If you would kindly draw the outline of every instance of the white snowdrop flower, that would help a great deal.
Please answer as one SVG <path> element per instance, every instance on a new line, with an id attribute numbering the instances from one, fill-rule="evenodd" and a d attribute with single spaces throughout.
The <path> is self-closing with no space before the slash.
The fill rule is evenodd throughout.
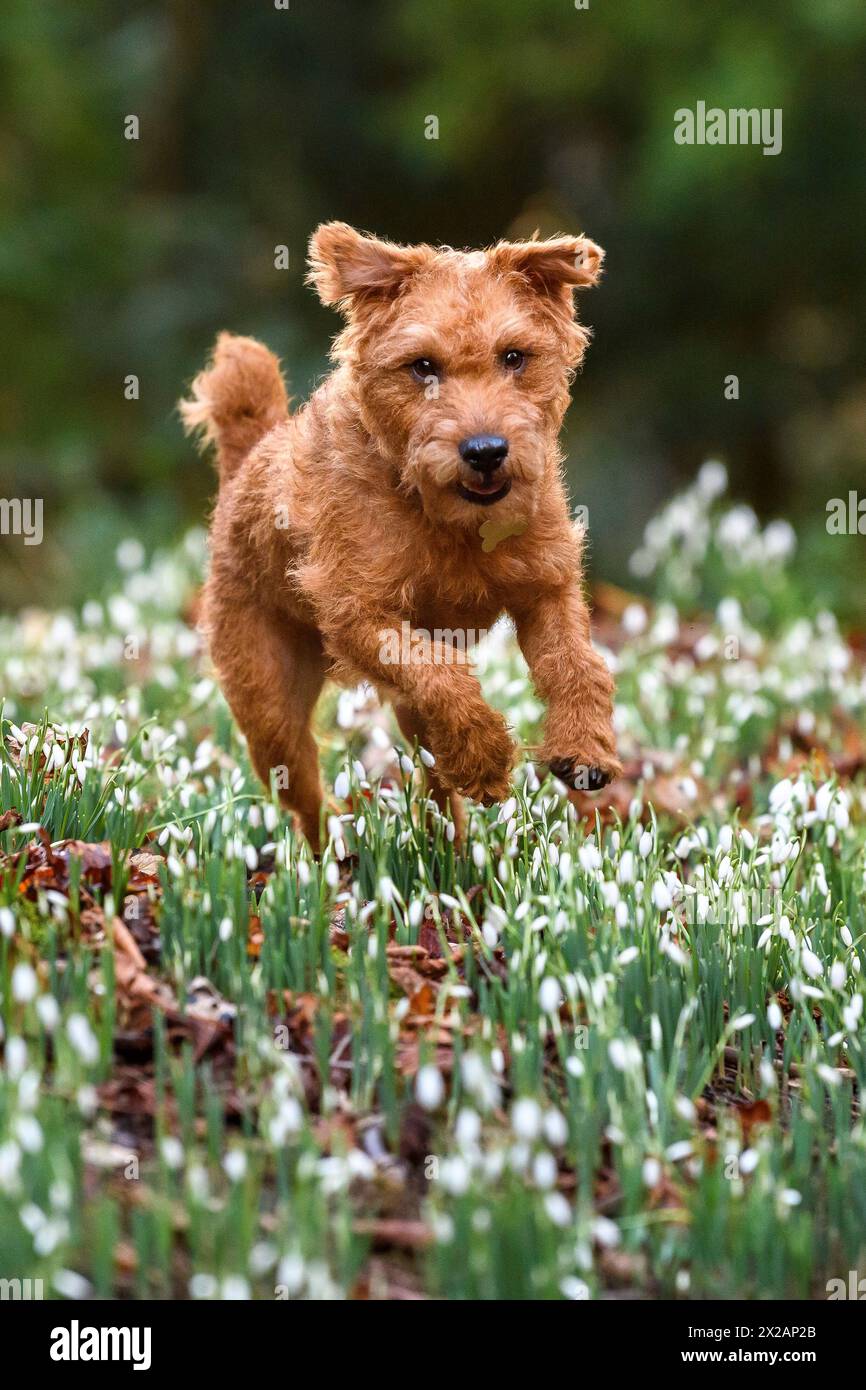
<path id="1" fill-rule="evenodd" d="M 548 1217 L 552 1224 L 560 1228 L 568 1227 L 572 1221 L 572 1211 L 569 1203 L 562 1193 L 554 1191 L 546 1194 L 544 1201 L 544 1206 Z"/>
<path id="2" fill-rule="evenodd" d="M 430 751 L 423 747 L 419 747 L 419 756 L 425 767 L 430 768 L 434 767 L 436 763 L 436 760 L 434 756 Z"/>
<path id="3" fill-rule="evenodd" d="M 678 946 L 676 941 L 671 941 L 669 937 L 662 937 L 659 943 L 660 952 L 682 969 L 688 965 L 688 957 L 683 950 Z"/>
<path id="4" fill-rule="evenodd" d="M 278 1252 L 275 1246 L 267 1241 L 259 1241 L 251 1248 L 249 1262 L 251 1272 L 257 1276 L 262 1276 L 275 1266 L 278 1258 Z"/>
<path id="5" fill-rule="evenodd" d="M 830 975 L 830 982 L 833 989 L 840 991 L 844 988 L 847 977 L 847 971 L 843 961 L 835 960 L 831 966 Z"/>
<path id="6" fill-rule="evenodd" d="M 776 1074 L 772 1063 L 768 1058 L 764 1057 L 761 1061 L 759 1069 L 761 1081 L 765 1089 L 770 1090 L 776 1085 Z"/>
<path id="7" fill-rule="evenodd" d="M 638 849 L 640 855 L 644 860 L 652 853 L 653 847 L 653 836 L 651 830 L 644 830 L 640 837 Z"/>
<path id="8" fill-rule="evenodd" d="M 615 910 L 615 919 L 617 926 L 621 929 L 627 926 L 629 921 L 629 911 L 627 903 L 623 900 L 617 903 Z"/>
<path id="9" fill-rule="evenodd" d="M 473 844 L 472 851 L 472 857 L 475 867 L 480 870 L 484 868 L 487 862 L 487 851 L 483 843 L 477 841 Z"/>
<path id="10" fill-rule="evenodd" d="M 499 940 L 499 934 L 493 923 L 487 918 L 482 925 L 482 937 L 488 948 L 492 950 L 496 948 Z"/>
<path id="11" fill-rule="evenodd" d="M 407 776 L 411 776 L 414 771 L 414 764 L 412 759 L 405 754 L 401 754 L 399 758 L 399 762 L 402 772 Z"/>
<path id="12" fill-rule="evenodd" d="M 219 1290 L 219 1284 L 215 1277 L 209 1273 L 199 1272 L 190 1277 L 188 1288 L 191 1298 L 198 1300 L 208 1300 L 216 1298 Z"/>
<path id="13" fill-rule="evenodd" d="M 585 1067 L 583 1061 L 575 1053 L 567 1058 L 565 1065 L 566 1070 L 573 1078 L 578 1079 L 585 1075 Z"/>
<path id="14" fill-rule="evenodd" d="M 455 1139 L 460 1148 L 471 1148 L 478 1143 L 481 1133 L 481 1119 L 478 1113 L 474 1110 L 464 1106 L 458 1113 L 455 1125 Z"/>
<path id="15" fill-rule="evenodd" d="M 11 1193 L 17 1182 L 21 1159 L 21 1152 L 19 1146 L 10 1138 L 0 1145 L 0 1191 Z"/>
<path id="16" fill-rule="evenodd" d="M 669 910 L 673 905 L 673 900 L 666 884 L 661 879 L 657 879 L 653 884 L 651 896 L 654 905 L 659 911 L 663 912 Z"/>
<path id="17" fill-rule="evenodd" d="M 446 822 L 445 831 L 446 838 L 449 843 L 453 843 L 456 836 L 456 827 L 453 821 L 450 820 Z"/>
<path id="18" fill-rule="evenodd" d="M 653 1050 L 658 1051 L 661 1049 L 663 1042 L 663 1032 L 658 1014 L 652 1014 L 650 1021 L 650 1029 L 651 1043 Z"/>
<path id="19" fill-rule="evenodd" d="M 23 1073 L 18 1084 L 18 1103 L 22 1110 L 34 1110 L 38 1103 L 41 1084 L 41 1077 L 38 1071 L 31 1069 Z"/>
<path id="20" fill-rule="evenodd" d="M 602 857 L 596 845 L 589 840 L 578 849 L 578 860 L 583 870 L 587 873 L 592 873 L 601 868 L 602 862 Z"/>
<path id="21" fill-rule="evenodd" d="M 80 1086 L 76 1094 L 76 1103 L 81 1114 L 87 1118 L 91 1118 L 99 1108 L 99 1097 L 95 1086 L 88 1084 Z"/>
<path id="22" fill-rule="evenodd" d="M 5 906 L 0 908 L 0 934 L 7 938 L 11 938 L 15 929 L 15 918 L 11 908 Z"/>
<path id="23" fill-rule="evenodd" d="M 633 852 L 630 850 L 625 850 L 620 857 L 619 863 L 617 869 L 617 877 L 620 884 L 624 885 L 633 883 L 635 875 L 635 861 Z"/>
<path id="24" fill-rule="evenodd" d="M 796 534 L 788 522 L 782 519 L 778 519 L 769 523 L 763 533 L 763 545 L 765 557 L 770 561 L 783 561 L 789 558 L 794 552 L 796 548 Z"/>
<path id="25" fill-rule="evenodd" d="M 251 1299 L 251 1290 L 248 1282 L 242 1275 L 227 1275 L 222 1280 L 220 1287 L 220 1296 L 223 1301 L 246 1301 Z"/>
<path id="26" fill-rule="evenodd" d="M 523 1097 L 514 1102 L 511 1111 L 511 1122 L 513 1131 L 518 1138 L 528 1142 L 532 1142 L 537 1139 L 541 1131 L 542 1121 L 542 1114 L 540 1106 L 533 1098 Z"/>
<path id="27" fill-rule="evenodd" d="M 631 1062 L 631 1054 L 626 1042 L 620 1039 L 614 1039 L 609 1043 L 608 1050 L 608 1054 L 611 1062 L 615 1069 L 620 1072 L 624 1072 L 628 1070 Z"/>
<path id="28" fill-rule="evenodd" d="M 99 1043 L 87 1019 L 83 1014 L 73 1013 L 68 1018 L 66 1028 L 67 1035 L 72 1046 L 84 1063 L 93 1065 L 99 1058 Z"/>
<path id="29" fill-rule="evenodd" d="M 833 816 L 833 820 L 836 830 L 843 831 L 848 828 L 850 821 L 850 816 L 847 804 L 840 796 L 835 806 Z"/>
<path id="30" fill-rule="evenodd" d="M 334 793 L 336 798 L 341 801 L 346 799 L 349 795 L 350 789 L 350 782 L 348 774 L 345 770 L 341 770 L 336 776 L 334 784 Z"/>
<path id="31" fill-rule="evenodd" d="M 783 1027 L 783 1016 L 782 1011 L 777 1001 L 773 1000 L 769 1004 L 767 1008 L 767 1019 L 770 1026 L 775 1032 Z"/>
<path id="32" fill-rule="evenodd" d="M 408 907 L 408 920 L 410 925 L 414 928 L 419 927 L 423 919 L 424 913 L 424 905 L 421 899 L 416 898 L 411 900 Z"/>
<path id="33" fill-rule="evenodd" d="M 325 868 L 324 875 L 325 881 L 328 886 L 333 889 L 339 884 L 339 866 L 335 860 L 329 860 Z"/>
<path id="34" fill-rule="evenodd" d="M 444 1189 L 453 1196 L 460 1196 L 465 1194 L 470 1187 L 471 1174 L 469 1166 L 465 1159 L 458 1155 L 450 1155 L 442 1161 L 440 1168 L 440 1180 Z"/>
<path id="35" fill-rule="evenodd" d="M 621 619 L 623 629 L 627 636 L 632 637 L 638 636 L 646 630 L 648 623 L 647 612 L 643 605 L 636 603 L 630 603 L 623 611 Z"/>
<path id="36" fill-rule="evenodd" d="M 568 1127 L 566 1119 L 560 1111 L 554 1108 L 550 1108 L 544 1112 L 543 1121 L 543 1131 L 548 1143 L 555 1147 L 562 1147 L 568 1140 Z"/>
<path id="37" fill-rule="evenodd" d="M 232 1183 L 240 1182 L 246 1174 L 247 1168 L 247 1160 L 246 1155 L 239 1147 L 227 1151 L 223 1160 L 223 1168 Z"/>
<path id="38" fill-rule="evenodd" d="M 590 1290 L 585 1281 L 576 1276 L 566 1276 L 560 1281 L 559 1289 L 563 1297 L 571 1301 L 587 1301 L 590 1297 Z"/>
<path id="39" fill-rule="evenodd" d="M 755 840 L 751 832 L 744 828 L 740 828 L 740 837 L 748 853 L 751 853 L 755 844 Z"/>
<path id="40" fill-rule="evenodd" d="M 688 1122 L 694 1121 L 696 1114 L 695 1106 L 689 1098 L 682 1095 L 677 1095 L 674 1101 L 674 1107 L 678 1115 L 684 1120 Z"/>
<path id="41" fill-rule="evenodd" d="M 89 1298 L 92 1292 L 92 1286 L 87 1279 L 75 1271 L 61 1268 L 54 1275 L 52 1280 L 54 1289 L 62 1297 L 74 1301 L 82 1301 Z"/>
<path id="42" fill-rule="evenodd" d="M 620 952 L 616 959 L 619 966 L 626 966 L 638 958 L 640 953 L 638 946 L 631 946 Z"/>
<path id="43" fill-rule="evenodd" d="M 662 1175 L 662 1168 L 657 1158 L 650 1156 L 645 1159 L 642 1166 L 642 1179 L 645 1186 L 649 1188 L 654 1188 L 660 1180 Z"/>
<path id="44" fill-rule="evenodd" d="M 426 1064 L 420 1068 L 417 1074 L 415 1090 L 418 1102 L 425 1110 L 434 1111 L 442 1104 L 445 1096 L 445 1087 L 443 1079 L 438 1069 L 431 1064 Z"/>
<path id="45" fill-rule="evenodd" d="M 824 783 L 816 789 L 815 796 L 815 814 L 818 820 L 825 821 L 828 819 L 830 810 L 835 794 L 835 790 L 831 783 Z"/>
<path id="46" fill-rule="evenodd" d="M 19 962 L 13 969 L 11 977 L 11 990 L 13 999 L 19 1003 L 30 1003 L 35 997 L 38 990 L 38 979 L 36 973 L 27 962 Z"/>
<path id="47" fill-rule="evenodd" d="M 669 1162 L 674 1163 L 678 1162 L 690 1156 L 694 1150 L 691 1141 L 683 1140 L 671 1144 L 665 1151 L 665 1155 Z"/>
<path id="48" fill-rule="evenodd" d="M 513 817 L 517 807 L 517 801 L 515 797 L 511 795 L 501 807 L 498 817 L 499 823 L 506 823 Z"/>
<path id="49" fill-rule="evenodd" d="M 838 1086 L 841 1082 L 841 1076 L 837 1070 L 825 1064 L 819 1063 L 816 1067 L 816 1072 L 826 1084 L 833 1087 Z"/>
<path id="50" fill-rule="evenodd" d="M 232 937 L 234 926 L 231 917 L 224 917 L 220 922 L 218 932 L 219 939 L 225 943 Z"/>
<path id="51" fill-rule="evenodd" d="M 592 1234 L 596 1242 L 604 1248 L 613 1248 L 619 1245 L 621 1237 L 619 1228 L 615 1222 L 604 1216 L 596 1216 L 592 1225 Z"/>
<path id="52" fill-rule="evenodd" d="M 549 1014 L 557 1014 L 563 1001 L 563 995 L 558 980 L 553 977 L 549 976 L 543 980 L 539 989 L 539 1004 L 542 1012 Z"/>
<path id="53" fill-rule="evenodd" d="M 708 460 L 701 467 L 696 478 L 696 488 L 701 498 L 706 502 L 715 500 L 724 494 L 728 485 L 728 474 L 724 464 L 715 460 Z"/>
<path id="54" fill-rule="evenodd" d="M 718 838 L 718 847 L 725 856 L 730 852 L 733 841 L 733 831 L 730 825 L 725 824 L 720 828 Z"/>
<path id="55" fill-rule="evenodd" d="M 35 1116 L 28 1114 L 19 1115 L 15 1123 L 15 1134 L 20 1147 L 24 1152 L 34 1154 L 41 1151 L 44 1141 L 42 1129 Z"/>
<path id="56" fill-rule="evenodd" d="M 798 1205 L 802 1202 L 802 1194 L 797 1190 L 790 1188 L 785 1188 L 780 1191 L 779 1196 L 780 1202 L 787 1207 L 794 1207 Z"/>
<path id="57" fill-rule="evenodd" d="M 689 836 L 683 835 L 678 840 L 674 848 L 674 852 L 677 858 L 685 861 L 692 849 L 692 843 Z"/>
<path id="58" fill-rule="evenodd" d="M 756 949 L 759 951 L 769 948 L 772 938 L 773 933 L 771 928 L 767 927 L 761 934 L 757 942 Z"/>
<path id="59" fill-rule="evenodd" d="M 278 1285 L 285 1287 L 288 1294 L 297 1295 L 303 1287 L 306 1279 L 306 1267 L 302 1255 L 297 1250 L 284 1255 L 278 1266 L 276 1277 Z"/>
<path id="60" fill-rule="evenodd" d="M 840 930 L 840 935 L 844 945 L 849 948 L 853 945 L 853 937 L 849 927 L 845 924 L 843 924 Z"/>
<path id="61" fill-rule="evenodd" d="M 801 951 L 801 964 L 807 975 L 812 979 L 820 978 L 823 973 L 822 963 L 816 954 L 804 945 Z"/>
<path id="62" fill-rule="evenodd" d="M 843 1008 L 843 1020 L 846 1028 L 850 1033 L 856 1030 L 863 1013 L 863 996 L 860 994 L 855 994 L 847 1005 Z"/>
<path id="63" fill-rule="evenodd" d="M 183 1166 L 184 1158 L 183 1146 L 177 1137 L 169 1135 L 163 1138 L 160 1148 L 162 1157 L 168 1168 L 177 1171 Z"/>
<path id="64" fill-rule="evenodd" d="M 557 1175 L 557 1165 L 553 1155 L 546 1151 L 541 1151 L 535 1155 L 532 1166 L 533 1181 L 537 1187 L 543 1190 L 549 1190 L 555 1186 Z"/>
<path id="65" fill-rule="evenodd" d="M 730 1028 L 732 1032 L 740 1032 L 751 1026 L 755 1021 L 755 1015 L 752 1013 L 744 1013 L 731 1021 Z"/>
<path id="66" fill-rule="evenodd" d="M 381 903 L 386 905 L 391 903 L 394 899 L 396 891 L 394 883 L 389 876 L 384 875 L 378 880 L 377 889 L 377 898 Z"/>

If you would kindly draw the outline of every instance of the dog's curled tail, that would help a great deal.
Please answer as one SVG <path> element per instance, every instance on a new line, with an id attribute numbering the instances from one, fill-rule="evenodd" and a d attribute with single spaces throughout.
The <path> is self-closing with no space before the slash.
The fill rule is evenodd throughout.
<path id="1" fill-rule="evenodd" d="M 223 333 L 218 337 L 210 363 L 193 381 L 191 398 L 180 402 L 179 409 L 187 433 L 199 432 L 203 446 L 216 445 L 221 482 L 231 477 L 251 450 L 268 431 L 288 418 L 289 404 L 277 357 L 262 344 L 252 338 Z"/>

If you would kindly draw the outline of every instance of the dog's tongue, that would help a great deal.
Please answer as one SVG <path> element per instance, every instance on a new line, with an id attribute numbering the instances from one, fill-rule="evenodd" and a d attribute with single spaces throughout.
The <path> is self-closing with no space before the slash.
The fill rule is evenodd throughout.
<path id="1" fill-rule="evenodd" d="M 476 481 L 474 480 L 470 483 L 466 484 L 468 490 L 483 495 L 488 495 L 499 490 L 502 486 L 502 479 L 492 478 Z"/>

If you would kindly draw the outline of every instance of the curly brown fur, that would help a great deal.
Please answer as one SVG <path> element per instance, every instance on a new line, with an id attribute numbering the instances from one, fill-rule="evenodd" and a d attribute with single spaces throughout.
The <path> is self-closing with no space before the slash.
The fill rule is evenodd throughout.
<path id="1" fill-rule="evenodd" d="M 558 442 L 572 375 L 582 360 L 590 334 L 575 319 L 572 290 L 598 281 L 603 252 L 582 236 L 499 244 L 485 252 L 397 246 L 333 222 L 320 227 L 310 242 L 310 280 L 325 303 L 339 305 L 346 322 L 333 347 L 335 370 L 292 417 L 276 358 L 255 340 L 220 334 L 211 366 L 193 384 L 193 399 L 181 405 L 185 423 L 218 447 L 220 488 L 211 528 L 211 568 L 205 594 L 205 623 L 220 680 L 263 782 L 276 771 L 282 797 L 315 847 L 320 839 L 321 788 L 310 718 L 326 675 L 344 682 L 369 681 L 394 702 L 403 731 L 433 751 L 432 792 L 462 822 L 461 794 L 488 803 L 507 797 L 514 751 L 506 721 L 485 703 L 470 661 L 457 659 L 448 639 L 428 646 L 423 660 L 395 664 L 383 658 L 383 633 L 403 631 L 403 622 L 429 633 L 485 630 L 504 612 L 510 614 L 538 690 L 549 706 L 543 757 L 567 780 L 591 786 L 620 772 L 611 723 L 613 681 L 590 641 L 589 617 L 581 586 L 581 538 L 570 523 Z M 508 442 L 507 456 L 491 474 L 460 455 L 461 442 L 490 434 Z M 483 543 L 479 529 L 493 518 L 500 541 Z"/>

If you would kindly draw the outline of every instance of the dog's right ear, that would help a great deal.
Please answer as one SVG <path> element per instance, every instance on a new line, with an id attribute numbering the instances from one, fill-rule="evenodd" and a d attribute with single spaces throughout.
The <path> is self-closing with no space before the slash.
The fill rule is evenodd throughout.
<path id="1" fill-rule="evenodd" d="M 310 239 L 307 282 L 315 288 L 322 303 L 349 309 L 357 302 L 369 299 L 386 299 L 394 296 L 407 278 L 428 263 L 435 254 L 431 247 L 424 245 L 407 247 L 360 233 L 341 221 L 321 224 Z"/>

